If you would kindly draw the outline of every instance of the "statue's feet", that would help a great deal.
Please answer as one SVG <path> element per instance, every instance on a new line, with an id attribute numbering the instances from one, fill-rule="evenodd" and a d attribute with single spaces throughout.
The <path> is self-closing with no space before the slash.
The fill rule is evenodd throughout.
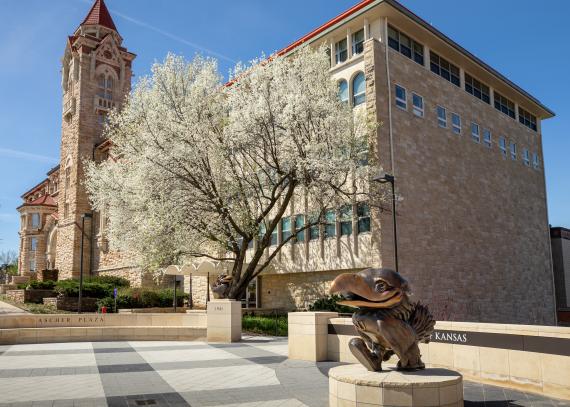
<path id="1" fill-rule="evenodd" d="M 397 366 L 397 370 L 403 370 L 401 371 L 410 370 L 418 370 L 425 369 L 425 365 L 421 360 L 416 363 L 409 363 L 405 365 L 402 365 L 401 361 L 398 361 Z"/>
<path id="2" fill-rule="evenodd" d="M 354 338 L 349 341 L 349 348 L 351 352 L 362 365 L 370 371 L 382 371 L 381 362 L 382 362 L 378 356 L 369 350 L 365 343 L 363 339 L 359 338 Z"/>

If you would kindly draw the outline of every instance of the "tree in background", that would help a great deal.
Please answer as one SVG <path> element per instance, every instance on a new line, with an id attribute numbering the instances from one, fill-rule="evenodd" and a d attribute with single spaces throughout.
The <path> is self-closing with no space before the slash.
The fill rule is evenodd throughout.
<path id="1" fill-rule="evenodd" d="M 369 133 L 377 124 L 366 118 L 365 109 L 354 109 L 339 100 L 337 85 L 329 75 L 329 58 L 323 49 L 315 50 L 305 47 L 290 57 L 276 57 L 235 68 L 232 81 L 225 85 L 214 60 L 197 57 L 190 62 L 172 54 L 152 67 L 152 75 L 141 79 L 120 112 L 111 115 L 106 134 L 113 143 L 112 158 L 100 164 L 87 163 L 87 188 L 96 210 L 103 210 L 108 219 L 108 236 L 111 249 L 130 252 L 138 256 L 141 265 L 157 267 L 188 262 L 197 256 L 232 262 L 229 298 L 240 299 L 249 282 L 265 269 L 284 246 L 296 237 L 291 233 L 276 246 L 271 237 L 290 205 L 308 212 L 296 233 L 324 222 L 325 209 L 368 199 L 368 174 L 378 171 L 361 162 L 367 158 Z"/>
<path id="2" fill-rule="evenodd" d="M 7 275 L 18 275 L 18 256 L 15 250 L 2 250 L 0 253 L 0 280 L 5 281 Z"/>

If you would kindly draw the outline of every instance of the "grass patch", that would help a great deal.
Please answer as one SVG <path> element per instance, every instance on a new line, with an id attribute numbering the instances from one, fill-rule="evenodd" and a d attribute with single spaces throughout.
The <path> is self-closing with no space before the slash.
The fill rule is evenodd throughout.
<path id="1" fill-rule="evenodd" d="M 242 318 L 242 327 L 243 331 L 252 333 L 269 335 L 274 336 L 288 336 L 288 320 L 286 315 L 274 316 L 264 316 L 244 315 Z"/>
<path id="2" fill-rule="evenodd" d="M 19 308 L 25 311 L 27 311 L 33 314 L 60 314 L 73 313 L 68 311 L 58 310 L 54 307 L 50 305 L 30 303 L 17 303 L 9 300 L 6 295 L 0 295 L 0 300 L 7 303 Z"/>

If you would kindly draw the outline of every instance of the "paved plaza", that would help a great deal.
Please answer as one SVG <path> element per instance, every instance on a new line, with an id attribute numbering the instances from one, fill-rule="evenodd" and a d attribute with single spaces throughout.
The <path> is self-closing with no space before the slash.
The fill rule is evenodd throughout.
<path id="1" fill-rule="evenodd" d="M 315 363 L 287 360 L 287 340 L 262 337 L 246 337 L 243 342 L 234 344 L 209 344 L 202 342 L 98 342 L 39 344 L 0 346 L 0 406 L 201 406 L 252 407 L 256 406 L 281 407 L 305 406 L 312 407 L 328 407 L 328 370 L 339 363 Z M 569 402 L 549 399 L 536 395 L 465 381 L 465 406 L 480 407 L 525 406 L 570 406 Z"/>

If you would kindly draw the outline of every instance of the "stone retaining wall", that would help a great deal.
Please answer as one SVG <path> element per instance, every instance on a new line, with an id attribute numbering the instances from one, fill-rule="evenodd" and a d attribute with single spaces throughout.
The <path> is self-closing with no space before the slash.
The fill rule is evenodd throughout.
<path id="1" fill-rule="evenodd" d="M 59 310 L 77 312 L 78 310 L 78 298 L 74 297 L 47 297 L 43 299 L 43 304 L 52 306 L 56 309 Z M 86 298 L 82 298 L 82 312 L 93 312 L 98 310 L 97 299 L 88 297 Z"/>
<path id="2" fill-rule="evenodd" d="M 570 328 L 566 327 L 450 322 L 437 322 L 435 331 L 429 344 L 420 344 L 423 361 L 430 367 L 441 367 L 457 370 L 469 379 L 541 393 L 554 397 L 570 399 Z M 289 357 L 296 359 L 358 363 L 348 349 L 348 341 L 357 334 L 350 318 L 338 318 L 336 313 L 305 312 L 303 313 L 289 313 Z"/>
<path id="3" fill-rule="evenodd" d="M 191 312 L 193 313 L 175 314 L 56 314 L 34 315 L 13 315 L 0 317 L 0 344 L 84 341 L 113 340 L 204 340 L 206 336 L 207 318 L 205 312 Z"/>
<path id="4" fill-rule="evenodd" d="M 8 290 L 6 293 L 8 299 L 14 302 L 19 303 L 26 303 L 30 302 L 35 303 L 42 303 L 44 297 L 53 297 L 55 294 L 55 292 L 51 290 L 31 289 L 33 290 L 17 289 L 19 290 Z"/>

